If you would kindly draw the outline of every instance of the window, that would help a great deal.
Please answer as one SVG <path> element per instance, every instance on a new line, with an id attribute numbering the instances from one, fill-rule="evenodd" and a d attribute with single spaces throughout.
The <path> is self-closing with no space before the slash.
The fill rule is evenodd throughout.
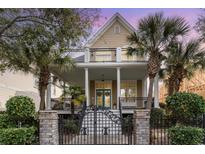
<path id="1" fill-rule="evenodd" d="M 120 26 L 119 25 L 115 25 L 114 28 L 114 32 L 115 34 L 119 34 L 120 32 Z"/>
<path id="2" fill-rule="evenodd" d="M 121 96 L 124 97 L 137 97 L 137 80 L 125 80 L 121 81 Z"/>

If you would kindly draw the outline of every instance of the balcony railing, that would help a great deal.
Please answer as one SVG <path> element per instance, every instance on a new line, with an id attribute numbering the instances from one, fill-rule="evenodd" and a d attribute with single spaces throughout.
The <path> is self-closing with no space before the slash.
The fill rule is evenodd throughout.
<path id="1" fill-rule="evenodd" d="M 120 97 L 119 101 L 120 100 L 121 109 L 124 110 L 130 110 L 142 108 L 146 108 L 147 98 L 148 97 Z M 153 101 L 152 105 L 154 103 L 154 99 L 153 97 Z"/>
<path id="2" fill-rule="evenodd" d="M 134 61 L 132 62 L 139 61 L 145 61 L 145 57 L 135 55 L 131 55 L 133 56 L 127 54 L 128 51 L 127 48 L 122 48 L 121 51 L 121 61 L 126 62 L 130 62 Z"/>
<path id="3" fill-rule="evenodd" d="M 127 48 L 90 48 L 89 50 L 89 54 L 87 51 L 88 56 L 86 57 L 88 57 L 87 61 L 92 62 L 132 62 L 141 61 L 145 61 L 145 57 L 141 57 L 136 55 L 129 56 L 131 55 L 127 55 Z"/>
<path id="4" fill-rule="evenodd" d="M 89 52 L 90 52 L 90 62 L 115 62 L 116 60 L 116 49 L 114 48 L 91 48 Z"/>
<path id="5" fill-rule="evenodd" d="M 147 61 L 147 60 L 146 56 L 141 56 L 133 55 L 131 56 L 127 55 L 127 48 L 89 48 L 85 49 L 75 49 L 71 51 L 70 51 L 66 54 L 70 56 L 77 62 L 143 62 Z"/>

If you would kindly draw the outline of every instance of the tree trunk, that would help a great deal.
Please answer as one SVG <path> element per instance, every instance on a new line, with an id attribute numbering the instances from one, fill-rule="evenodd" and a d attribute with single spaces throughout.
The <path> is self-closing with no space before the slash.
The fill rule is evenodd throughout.
<path id="1" fill-rule="evenodd" d="M 151 109 L 152 108 L 153 96 L 152 97 L 153 93 L 153 89 L 154 79 L 159 72 L 161 64 L 160 55 L 157 51 L 152 51 L 148 61 L 147 68 L 147 73 L 149 77 L 150 82 L 149 83 L 149 87 L 148 94 L 147 103 L 146 107 L 149 109 Z"/>
<path id="2" fill-rule="evenodd" d="M 42 85 L 41 84 L 39 89 L 40 97 L 40 110 L 45 110 L 45 96 L 47 87 Z"/>
<path id="3" fill-rule="evenodd" d="M 151 109 L 152 105 L 152 101 L 154 100 L 152 100 L 153 96 L 152 98 L 153 92 L 153 87 L 154 81 L 154 77 L 149 77 L 150 79 L 149 86 L 148 95 L 146 108 L 149 109 Z"/>
<path id="4" fill-rule="evenodd" d="M 168 96 L 169 96 L 173 95 L 175 87 L 175 79 L 174 79 L 170 77 L 168 80 Z"/>
<path id="5" fill-rule="evenodd" d="M 43 67 L 40 71 L 39 81 L 39 85 L 37 86 L 39 86 L 40 100 L 40 110 L 45 110 L 45 96 L 48 83 L 50 75 L 49 70 L 48 72 L 48 67 Z"/>
<path id="6" fill-rule="evenodd" d="M 175 92 L 179 92 L 182 80 L 183 79 L 178 78 L 177 82 L 176 80 L 175 83 L 175 87 L 174 88 Z"/>

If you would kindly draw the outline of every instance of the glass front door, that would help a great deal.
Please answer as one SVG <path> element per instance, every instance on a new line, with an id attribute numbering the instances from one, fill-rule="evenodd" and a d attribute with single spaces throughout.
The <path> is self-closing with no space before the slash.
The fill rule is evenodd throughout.
<path id="1" fill-rule="evenodd" d="M 96 89 L 96 103 L 97 107 L 102 107 L 111 108 L 111 89 Z"/>

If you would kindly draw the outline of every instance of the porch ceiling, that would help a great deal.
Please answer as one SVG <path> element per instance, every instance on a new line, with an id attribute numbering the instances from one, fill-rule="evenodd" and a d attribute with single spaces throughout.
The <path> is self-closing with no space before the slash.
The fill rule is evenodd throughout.
<path id="1" fill-rule="evenodd" d="M 67 82 L 72 85 L 78 85 L 82 87 L 84 87 L 85 82 L 85 72 L 84 68 L 75 68 L 74 70 L 67 72 L 59 72 L 57 69 L 53 68 L 52 71 L 53 69 L 52 73 L 60 78 L 66 82 Z M 88 69 L 89 73 L 89 80 L 103 80 L 101 79 L 108 80 L 117 80 L 117 72 L 116 68 L 90 68 Z M 143 79 L 145 76 L 146 71 L 145 67 L 139 66 L 137 67 L 125 68 L 121 68 L 121 80 L 136 80 Z"/>

